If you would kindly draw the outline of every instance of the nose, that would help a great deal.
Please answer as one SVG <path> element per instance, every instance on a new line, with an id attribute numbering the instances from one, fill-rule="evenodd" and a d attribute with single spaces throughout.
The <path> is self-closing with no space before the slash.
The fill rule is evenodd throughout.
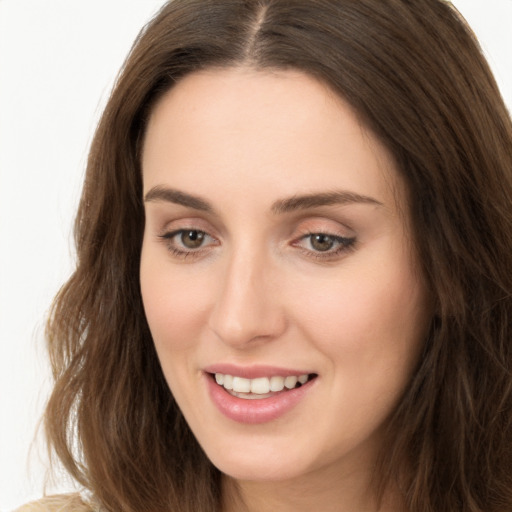
<path id="1" fill-rule="evenodd" d="M 218 292 L 215 297 L 216 301 L 212 309 L 209 321 L 209 327 L 223 342 L 234 348 L 241 349 L 275 339 L 281 335 L 286 328 L 286 320 L 283 306 L 280 302 L 278 284 L 275 270 L 267 259 L 261 255 L 253 254 L 248 255 L 236 254 L 228 261 L 224 261 L 224 266 L 217 277 L 218 287 Z"/>

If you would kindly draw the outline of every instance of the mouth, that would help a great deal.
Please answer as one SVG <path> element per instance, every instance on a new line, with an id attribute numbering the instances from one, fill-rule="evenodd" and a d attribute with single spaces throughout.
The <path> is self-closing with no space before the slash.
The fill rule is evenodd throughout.
<path id="1" fill-rule="evenodd" d="M 312 373 L 308 374 L 292 375 L 283 376 L 275 375 L 267 377 L 260 377 L 251 379 L 229 374 L 219 373 L 210 373 L 209 376 L 218 386 L 222 388 L 233 397 L 249 400 L 258 400 L 270 398 L 299 388 L 316 378 L 317 374 Z"/>
<path id="2" fill-rule="evenodd" d="M 293 409 L 297 407 L 317 388 L 318 374 L 269 366 L 240 367 L 229 364 L 220 364 L 205 369 L 203 373 L 212 402 L 220 412 L 230 420 L 243 424 L 260 424 L 270 422 L 286 416 Z"/>

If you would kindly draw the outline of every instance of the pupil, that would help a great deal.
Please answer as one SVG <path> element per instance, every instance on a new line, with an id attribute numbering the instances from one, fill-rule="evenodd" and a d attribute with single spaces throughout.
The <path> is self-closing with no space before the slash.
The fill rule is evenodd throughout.
<path id="1" fill-rule="evenodd" d="M 204 233 L 194 230 L 186 232 L 182 233 L 181 238 L 183 245 L 188 248 L 195 248 L 200 247 L 204 239 Z"/>
<path id="2" fill-rule="evenodd" d="M 334 245 L 334 241 L 331 236 L 326 235 L 322 234 L 317 234 L 312 236 L 311 244 L 314 249 L 318 251 L 326 251 L 331 249 Z"/>

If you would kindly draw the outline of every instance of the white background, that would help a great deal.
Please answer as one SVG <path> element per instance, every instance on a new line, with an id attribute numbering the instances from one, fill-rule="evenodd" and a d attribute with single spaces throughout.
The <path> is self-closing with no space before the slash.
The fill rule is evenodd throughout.
<path id="1" fill-rule="evenodd" d="M 0 0 L 0 511 L 6 512 L 27 501 L 42 496 L 45 466 L 45 445 L 40 441 L 33 443 L 37 424 L 50 387 L 50 380 L 43 341 L 44 319 L 53 296 L 71 271 L 73 251 L 71 237 L 72 223 L 80 191 L 88 148 L 95 126 L 116 74 L 138 31 L 164 1 L 157 0 Z M 487 54 L 507 103 L 512 111 L 512 0 L 454 0 L 455 4 L 471 24 Z M 62 480 L 57 490 L 69 488 Z"/>

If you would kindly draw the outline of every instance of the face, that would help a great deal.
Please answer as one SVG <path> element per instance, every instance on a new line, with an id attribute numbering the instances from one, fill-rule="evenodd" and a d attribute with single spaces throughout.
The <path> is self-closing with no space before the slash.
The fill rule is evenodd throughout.
<path id="1" fill-rule="evenodd" d="M 146 218 L 141 264 L 141 286 L 146 315 L 166 380 L 189 425 L 211 461 L 223 472 L 239 480 L 281 480 L 370 467 L 379 447 L 382 428 L 410 380 L 425 333 L 428 318 L 425 294 L 411 248 L 405 191 L 389 154 L 358 120 L 351 108 L 319 82 L 297 71 L 265 72 L 243 69 L 228 69 L 190 74 L 166 94 L 155 107 L 147 129 L 142 160 Z"/>

